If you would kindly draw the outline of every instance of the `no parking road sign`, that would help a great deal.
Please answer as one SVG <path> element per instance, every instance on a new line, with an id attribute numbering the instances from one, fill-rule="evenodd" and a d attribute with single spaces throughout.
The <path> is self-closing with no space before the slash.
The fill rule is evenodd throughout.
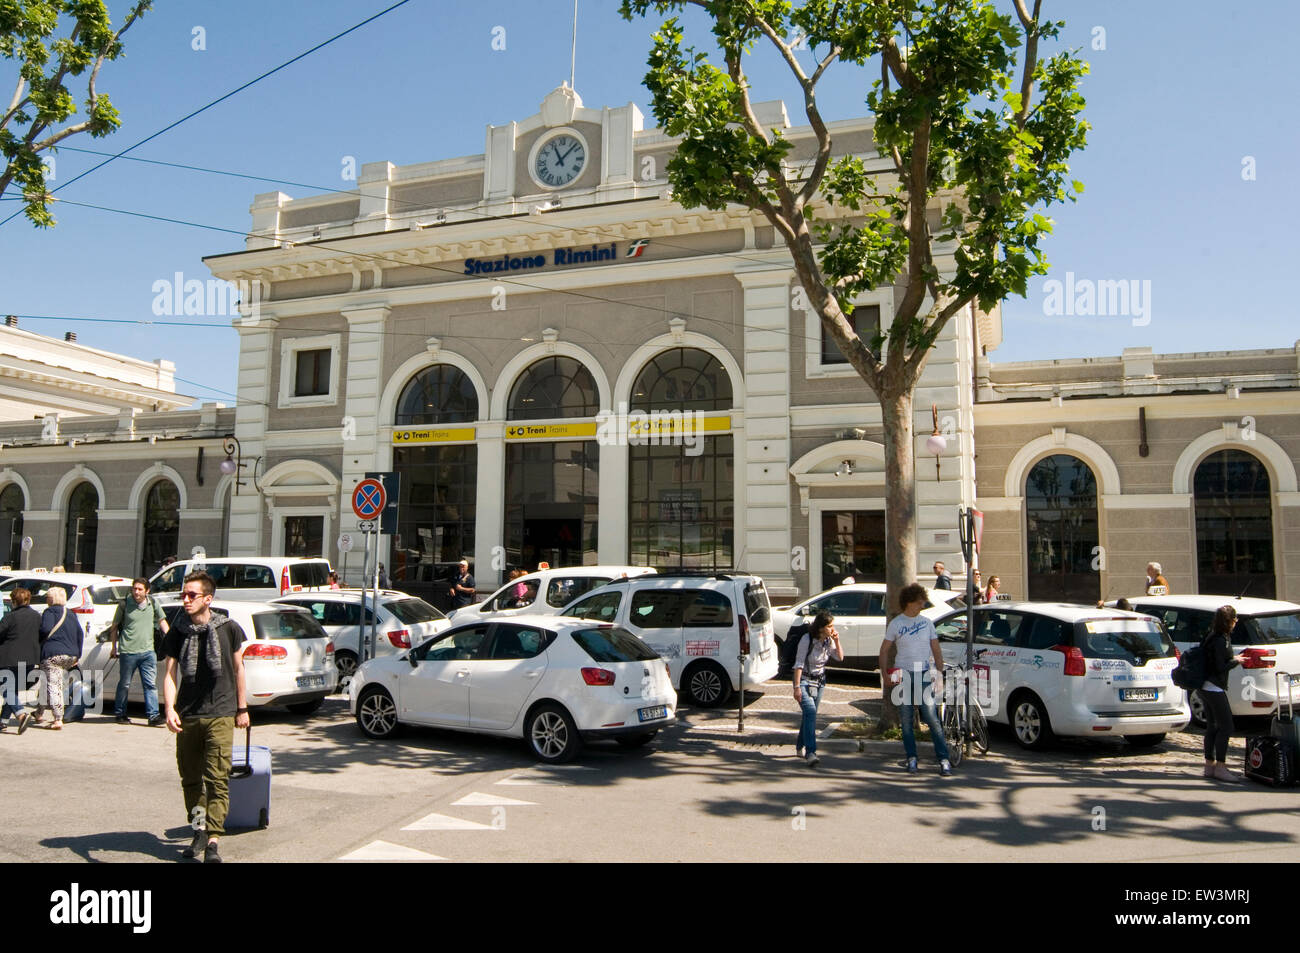
<path id="1" fill-rule="evenodd" d="M 386 503 L 386 493 L 383 485 L 379 480 L 366 478 L 357 484 L 352 495 L 352 507 L 358 519 L 367 520 L 377 518 L 382 511 Z"/>

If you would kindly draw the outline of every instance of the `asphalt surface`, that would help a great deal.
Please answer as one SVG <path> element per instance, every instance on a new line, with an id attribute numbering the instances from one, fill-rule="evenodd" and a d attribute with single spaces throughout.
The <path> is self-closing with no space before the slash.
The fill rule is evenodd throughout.
<path id="1" fill-rule="evenodd" d="M 1211 782 L 1201 778 L 1200 736 L 1182 733 L 1155 750 L 1135 751 L 1118 742 L 1064 744 L 1044 754 L 1022 752 L 1006 730 L 994 727 L 992 753 L 963 761 L 952 779 L 941 779 L 925 746 L 919 776 L 902 772 L 900 742 L 822 741 L 822 765 L 811 770 L 792 754 L 797 710 L 784 681 L 749 697 L 744 734 L 736 730 L 736 707 L 715 712 L 681 711 L 679 724 L 643 749 L 628 751 L 608 743 L 589 746 L 575 765 L 555 768 L 537 766 L 518 741 L 415 728 L 386 743 L 363 738 L 337 695 L 310 718 L 257 710 L 253 740 L 275 752 L 271 820 L 268 829 L 228 834 L 221 850 L 227 861 L 409 860 L 413 861 L 968 860 L 1017 861 L 1300 860 L 1300 799 L 1295 791 Z M 170 732 L 145 727 L 138 709 L 132 726 L 94 715 L 59 732 L 38 728 L 0 734 L 0 795 L 6 807 L 0 862 L 177 862 L 188 839 Z M 822 729 L 864 711 L 879 694 L 873 677 L 834 676 L 822 707 Z M 1243 741 L 1237 737 L 1229 758 L 1241 761 Z"/>

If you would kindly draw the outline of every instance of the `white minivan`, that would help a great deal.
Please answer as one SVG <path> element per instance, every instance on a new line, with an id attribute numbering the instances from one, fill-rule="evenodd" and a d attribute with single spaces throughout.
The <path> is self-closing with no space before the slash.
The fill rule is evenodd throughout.
<path id="1" fill-rule="evenodd" d="M 974 606 L 974 694 L 989 720 L 1011 725 L 1018 744 L 1031 750 L 1047 747 L 1055 736 L 1098 737 L 1119 736 L 1136 748 L 1158 745 L 1168 732 L 1182 730 L 1191 720 L 1186 692 L 1173 684 L 1170 674 L 1179 662 L 1175 645 L 1158 621 L 1140 613 L 1042 602 L 1001 602 Z M 936 628 L 946 664 L 966 663 L 966 608 L 937 620 Z"/>
<path id="2" fill-rule="evenodd" d="M 562 615 L 612 623 L 636 635 L 668 663 L 674 687 L 693 704 L 704 708 L 724 705 L 741 685 L 742 670 L 746 690 L 767 682 L 777 674 L 778 655 L 773 632 L 770 601 L 762 578 L 749 575 L 720 573 L 711 575 L 662 572 L 609 583 L 566 606 Z"/>
<path id="3" fill-rule="evenodd" d="M 453 625 L 469 621 L 502 618 L 522 614 L 558 614 L 563 607 L 593 589 L 620 578 L 630 578 L 655 572 L 653 568 L 626 566 L 580 566 L 540 570 L 509 581 L 479 603 L 453 610 L 447 614 Z"/>
<path id="4" fill-rule="evenodd" d="M 177 603 L 185 575 L 201 569 L 213 577 L 218 600 L 265 601 L 297 592 L 327 590 L 332 567 L 327 559 L 318 557 L 196 557 L 171 563 L 150 579 L 151 591 L 162 603 Z"/>

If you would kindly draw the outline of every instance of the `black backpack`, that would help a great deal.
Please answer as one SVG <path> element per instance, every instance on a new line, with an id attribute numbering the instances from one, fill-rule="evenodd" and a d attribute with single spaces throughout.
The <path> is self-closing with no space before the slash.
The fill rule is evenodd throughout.
<path id="1" fill-rule="evenodd" d="M 1171 677 L 1175 685 L 1188 691 L 1200 690 L 1206 679 L 1206 663 L 1204 642 L 1189 649 L 1181 655 L 1178 666 L 1171 672 Z"/>

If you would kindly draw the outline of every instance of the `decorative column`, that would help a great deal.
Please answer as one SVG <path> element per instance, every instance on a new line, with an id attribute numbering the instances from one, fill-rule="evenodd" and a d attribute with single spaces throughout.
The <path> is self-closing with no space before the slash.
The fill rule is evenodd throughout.
<path id="1" fill-rule="evenodd" d="M 232 486 L 227 552 L 233 556 L 263 554 L 261 499 L 253 485 L 254 458 L 266 456 L 265 436 L 271 399 L 270 386 L 275 334 L 279 320 L 263 308 L 237 318 L 233 325 L 240 336 L 240 353 L 235 414 L 235 435 L 240 442 L 241 453 L 248 466 L 234 478 L 243 481 L 243 486 Z"/>
<path id="2" fill-rule="evenodd" d="M 378 413 L 384 329 L 391 310 L 383 304 L 341 311 L 348 322 L 348 350 L 346 390 L 341 426 L 344 434 L 340 469 L 339 530 L 356 530 L 357 519 L 351 508 L 351 491 L 367 472 L 378 470 Z M 391 560 L 388 549 L 390 537 L 379 536 L 380 561 L 391 569 Z M 334 551 L 334 539 L 326 539 L 326 551 Z"/>

